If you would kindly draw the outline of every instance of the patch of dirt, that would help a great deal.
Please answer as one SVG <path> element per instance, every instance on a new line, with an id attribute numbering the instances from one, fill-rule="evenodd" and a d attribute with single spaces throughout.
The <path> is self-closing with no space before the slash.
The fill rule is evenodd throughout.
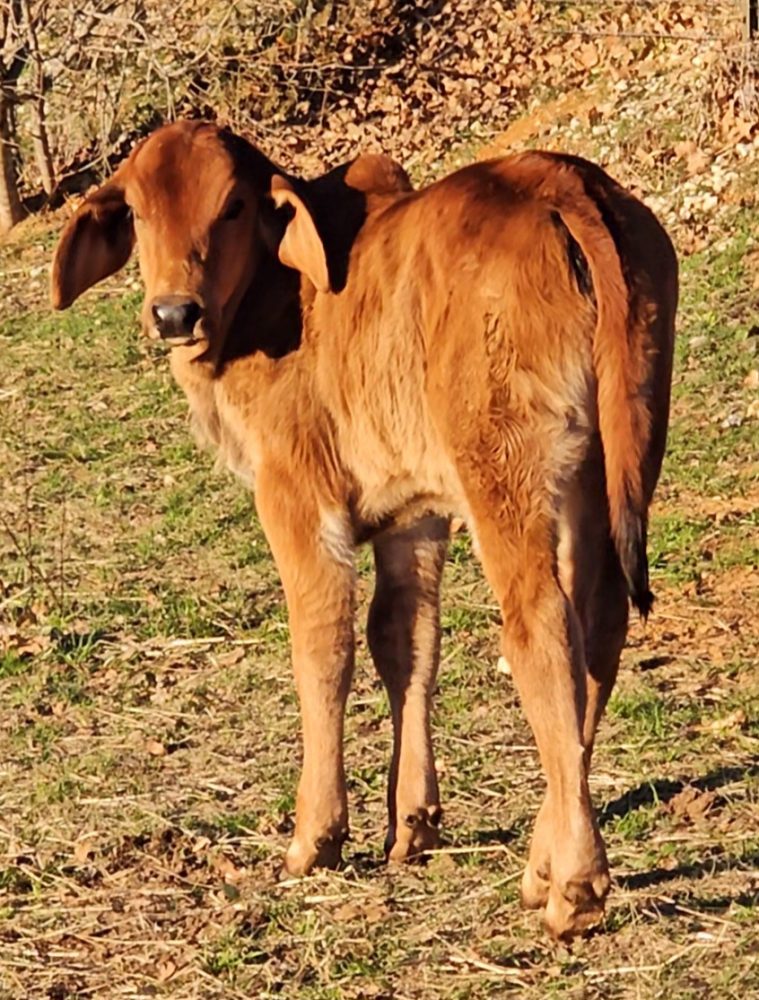
<path id="1" fill-rule="evenodd" d="M 669 563 L 655 574 L 656 606 L 646 626 L 633 621 L 618 686 L 597 745 L 591 782 L 616 880 L 604 932 L 565 949 L 544 938 L 537 917 L 518 908 L 518 884 L 543 786 L 535 748 L 508 673 L 498 669 L 497 609 L 461 534 L 454 541 L 445 590 L 443 660 L 436 703 L 436 743 L 445 810 L 445 847 L 424 869 L 384 867 L 385 785 L 392 734 L 387 705 L 362 638 L 345 736 L 353 830 L 343 872 L 282 880 L 280 864 L 292 824 L 300 748 L 283 601 L 263 538 L 236 485 L 212 475 L 205 457 L 189 450 L 183 407 L 159 357 L 135 347 L 132 271 L 108 283 L 107 294 L 52 322 L 46 304 L 50 250 L 63 215 L 28 221 L 0 248 L 2 487 L 0 495 L 0 989 L 3 999 L 164 996 L 187 1000 L 290 996 L 300 1000 L 516 996 L 540 1000 L 553 993 L 599 1000 L 691 996 L 747 997 L 756 981 L 759 804 L 756 753 L 759 577 L 742 544 L 757 512 L 759 467 L 749 449 L 729 453 L 740 487 L 695 491 L 689 469 L 672 461 L 653 519 L 708 522 L 697 542 L 663 541 Z M 733 4 L 479 4 L 468 1 L 404 13 L 413 44 L 397 67 L 385 66 L 359 99 L 329 104 L 317 135 L 280 122 L 260 142 L 304 173 L 374 144 L 396 154 L 423 180 L 474 155 L 484 139 L 504 151 L 539 143 L 599 159 L 647 198 L 672 228 L 682 255 L 732 240 L 732 222 L 755 202 L 756 123 L 746 129 L 741 103 L 749 57 L 720 26 Z M 696 338 L 703 318 L 729 313 L 729 322 L 749 328 L 755 315 L 749 270 L 718 274 L 702 264 L 684 272 L 683 325 Z M 675 418 L 697 444 L 729 395 L 754 392 L 748 355 L 711 355 L 707 338 L 697 375 L 708 379 L 714 407 L 691 393 L 679 367 Z M 372 589 L 368 563 L 361 568 L 361 615 Z M 692 573 L 681 569 L 689 544 L 700 558 Z M 693 45 L 690 33 L 720 34 Z"/>

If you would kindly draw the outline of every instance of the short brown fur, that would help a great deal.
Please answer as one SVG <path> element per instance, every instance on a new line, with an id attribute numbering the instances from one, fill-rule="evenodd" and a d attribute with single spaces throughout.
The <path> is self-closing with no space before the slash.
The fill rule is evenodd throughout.
<path id="1" fill-rule="evenodd" d="M 538 745 L 548 784 L 522 885 L 525 904 L 542 908 L 551 933 L 568 937 L 599 921 L 609 886 L 608 867 L 588 792 L 588 771 L 596 727 L 613 685 L 627 626 L 628 593 L 645 614 L 650 603 L 645 554 L 646 512 L 662 461 L 668 414 L 678 270 L 671 244 L 651 213 L 594 165 L 572 158 L 533 152 L 469 167 L 415 193 L 402 170 L 385 157 L 365 157 L 309 183 L 288 176 L 242 140 L 209 125 L 179 123 L 154 133 L 74 216 L 61 239 L 53 269 L 53 302 L 61 307 L 122 263 L 136 240 L 146 287 L 144 325 L 150 333 L 161 295 L 196 304 L 201 318 L 171 352 L 171 370 L 187 394 L 197 431 L 227 466 L 255 488 L 257 508 L 283 580 L 290 616 L 294 668 L 303 716 L 304 753 L 295 831 L 285 864 L 292 874 L 339 861 L 348 818 L 342 751 L 343 715 L 353 667 L 354 547 L 372 540 L 378 577 L 367 626 L 371 651 L 390 698 L 395 734 L 389 786 L 388 856 L 403 861 L 437 845 L 441 811 L 430 734 L 430 701 L 439 659 L 439 590 L 451 513 L 463 513 L 503 613 L 503 647 Z"/>

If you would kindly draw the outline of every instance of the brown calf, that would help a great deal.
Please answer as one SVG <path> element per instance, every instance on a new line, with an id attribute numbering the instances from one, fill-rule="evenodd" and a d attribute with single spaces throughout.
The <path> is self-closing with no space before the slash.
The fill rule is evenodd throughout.
<path id="1" fill-rule="evenodd" d="M 289 610 L 295 676 L 302 709 L 304 752 L 295 831 L 285 862 L 292 874 L 337 863 L 348 826 L 342 743 L 344 710 L 353 668 L 354 547 L 371 538 L 378 580 L 367 627 L 372 655 L 389 694 L 395 733 L 389 784 L 388 857 L 403 860 L 437 845 L 441 813 L 430 732 L 430 700 L 439 657 L 439 590 L 451 512 L 464 514 L 503 615 L 502 643 L 537 743 L 548 783 L 522 885 L 525 905 L 544 908 L 547 927 L 558 936 L 575 934 L 600 919 L 609 884 L 607 864 L 587 785 L 595 730 L 613 685 L 627 627 L 629 595 L 644 615 L 650 607 L 645 546 L 647 509 L 661 467 L 667 424 L 678 272 L 671 243 L 651 213 L 598 168 L 580 159 L 534 152 L 467 167 L 420 192 L 413 192 L 402 169 L 384 157 L 363 157 L 308 184 L 285 175 L 247 142 L 209 124 L 177 123 L 157 131 L 136 149 L 108 183 L 88 198 L 66 227 L 53 264 L 53 303 L 63 309 L 88 287 L 125 264 L 136 241 L 146 288 L 143 326 L 172 345 L 171 368 L 186 393 L 199 435 L 218 450 L 220 460 L 255 488 L 256 506 L 283 580 Z"/>

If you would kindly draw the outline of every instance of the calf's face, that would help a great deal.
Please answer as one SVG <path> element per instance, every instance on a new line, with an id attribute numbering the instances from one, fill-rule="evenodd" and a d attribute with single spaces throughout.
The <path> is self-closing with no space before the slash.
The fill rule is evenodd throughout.
<path id="1" fill-rule="evenodd" d="M 279 323 L 284 304 L 298 298 L 298 271 L 319 291 L 335 290 L 335 273 L 344 281 L 350 247 L 365 217 L 368 197 L 388 198 L 407 193 L 411 186 L 402 168 L 384 156 L 363 156 L 307 185 L 283 174 L 262 154 L 243 139 L 210 123 L 182 121 L 160 128 L 137 146 L 108 182 L 87 197 L 65 227 L 54 256 L 52 275 L 52 301 L 54 308 L 65 309 L 86 289 L 124 266 L 136 244 L 145 291 L 141 325 L 148 336 L 178 347 L 199 344 L 195 357 L 208 351 L 218 359 L 238 312 L 255 337 L 256 328 Z M 330 235 L 333 252 L 330 265 L 313 210 L 317 207 Z"/>
<path id="2" fill-rule="evenodd" d="M 156 131 L 133 151 L 109 182 L 86 198 L 63 232 L 53 263 L 52 297 L 55 308 L 66 308 L 87 288 L 125 265 L 136 243 L 145 291 L 142 324 L 145 334 L 174 346 L 222 338 L 256 269 L 264 246 L 261 212 L 274 168 L 247 143 L 212 125 L 194 122 L 179 122 Z"/>
<path id="3" fill-rule="evenodd" d="M 214 332 L 223 330 L 228 313 L 237 307 L 240 290 L 245 287 L 256 264 L 258 245 L 255 234 L 259 195 L 247 178 L 240 176 L 234 160 L 216 134 L 213 142 L 196 140 L 188 151 L 182 142 L 161 141 L 161 137 L 138 151 L 125 170 L 124 197 L 130 211 L 146 295 L 141 322 L 146 333 L 176 344 L 212 337 Z"/>

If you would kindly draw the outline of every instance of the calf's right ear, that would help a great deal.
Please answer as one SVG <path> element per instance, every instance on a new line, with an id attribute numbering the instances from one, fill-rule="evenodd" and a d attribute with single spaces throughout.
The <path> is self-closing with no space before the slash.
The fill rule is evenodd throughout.
<path id="1" fill-rule="evenodd" d="M 54 309 L 65 309 L 91 286 L 120 269 L 128 261 L 134 242 L 134 228 L 130 210 L 126 203 L 123 188 L 112 180 L 88 197 L 66 225 L 55 252 L 52 269 L 51 298 Z"/>

